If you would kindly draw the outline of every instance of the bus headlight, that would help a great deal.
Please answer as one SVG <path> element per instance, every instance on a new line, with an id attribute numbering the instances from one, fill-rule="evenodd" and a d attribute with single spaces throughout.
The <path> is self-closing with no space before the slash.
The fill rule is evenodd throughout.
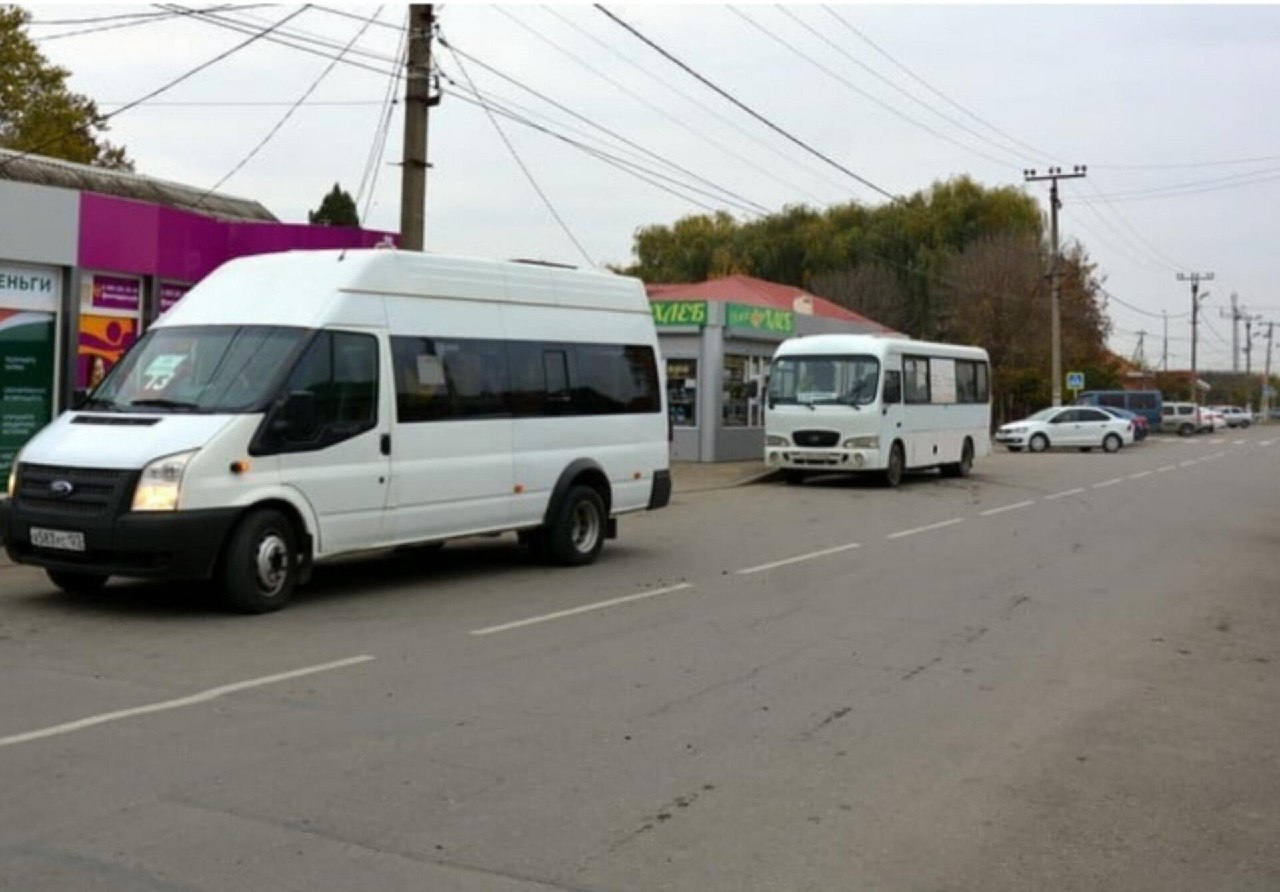
<path id="1" fill-rule="evenodd" d="M 132 504 L 132 511 L 172 511 L 177 509 L 181 490 L 181 485 L 186 466 L 197 450 L 162 457 L 148 464 L 143 470 L 135 491 Z"/>
<path id="2" fill-rule="evenodd" d="M 843 447 L 847 449 L 879 449 L 879 439 L 878 435 L 871 435 L 851 438 L 844 441 Z"/>
<path id="3" fill-rule="evenodd" d="M 790 445 L 788 438 L 784 436 L 774 435 L 768 435 L 766 438 L 766 446 L 773 447 L 782 447 Z"/>
<path id="4" fill-rule="evenodd" d="M 15 494 L 16 488 L 17 462 L 16 458 L 10 470 L 8 477 L 7 490 L 7 495 L 9 499 L 13 499 Z"/>

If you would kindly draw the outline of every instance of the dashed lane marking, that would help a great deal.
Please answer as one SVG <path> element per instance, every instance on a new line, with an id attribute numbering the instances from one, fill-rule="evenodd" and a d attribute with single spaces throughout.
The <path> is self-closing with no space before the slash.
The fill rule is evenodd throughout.
<path id="1" fill-rule="evenodd" d="M 359 655 L 326 663 L 224 685 L 206 690 L 189 696 L 96 715 L 41 729 L 0 738 L 0 748 L 50 737 L 67 734 L 103 724 L 163 711 L 172 710 L 205 703 L 237 692 L 360 664 L 375 659 L 370 655 Z"/>
<path id="2" fill-rule="evenodd" d="M 1053 500 L 1079 494 L 1085 492 L 1084 487 L 1079 487 L 1072 489 L 1063 491 L 1044 496 L 1044 500 Z"/>
<path id="3" fill-rule="evenodd" d="M 1155 472 L 1148 470 L 1128 475 L 1129 479 L 1134 480 L 1141 479 L 1151 475 Z"/>
<path id="4" fill-rule="evenodd" d="M 695 587 L 690 583 L 681 583 L 675 585 L 583 605 L 577 607 L 471 631 L 472 635 L 483 636 L 556 620 L 627 603 L 648 599 Z"/>
<path id="5" fill-rule="evenodd" d="M 943 528 L 963 522 L 963 518 L 952 518 L 947 520 L 923 526 L 887 534 L 885 538 L 891 540 L 910 536 Z"/>
<path id="6" fill-rule="evenodd" d="M 1179 463 L 1181 467 L 1186 467 L 1197 463 L 1197 459 L 1192 459 L 1190 460 L 1186 460 Z"/>
<path id="7" fill-rule="evenodd" d="M 862 544 L 855 542 L 820 550 L 735 571 L 737 575 L 747 575 L 818 558 L 854 549 L 860 548 Z"/>
<path id="8" fill-rule="evenodd" d="M 991 516 L 1031 506 L 1036 503 L 1032 500 L 1028 500 L 982 511 L 979 515 L 984 517 Z"/>
<path id="9" fill-rule="evenodd" d="M 1119 484 L 1123 482 L 1123 478 L 1113 478 L 1108 480 L 1093 484 L 1091 488 L 1098 489 L 1105 488 Z"/>
<path id="10" fill-rule="evenodd" d="M 1177 465 L 1168 465 L 1157 468 L 1157 473 L 1164 472 L 1172 471 L 1176 470 Z"/>

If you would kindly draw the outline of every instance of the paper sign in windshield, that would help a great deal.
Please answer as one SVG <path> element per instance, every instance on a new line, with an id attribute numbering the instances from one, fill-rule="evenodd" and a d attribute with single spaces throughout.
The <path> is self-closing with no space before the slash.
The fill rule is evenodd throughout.
<path id="1" fill-rule="evenodd" d="M 143 374 L 143 385 L 145 390 L 152 391 L 163 390 L 168 387 L 182 365 L 188 358 L 186 354 L 161 354 L 153 359 L 149 364 Z"/>

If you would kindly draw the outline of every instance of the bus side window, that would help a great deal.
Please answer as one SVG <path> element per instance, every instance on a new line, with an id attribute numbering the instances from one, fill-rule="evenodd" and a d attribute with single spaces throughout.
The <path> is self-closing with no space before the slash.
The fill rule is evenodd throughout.
<path id="1" fill-rule="evenodd" d="M 884 387 L 883 402 L 887 405 L 900 403 L 902 399 L 901 376 L 901 372 L 896 370 L 886 370 Z"/>

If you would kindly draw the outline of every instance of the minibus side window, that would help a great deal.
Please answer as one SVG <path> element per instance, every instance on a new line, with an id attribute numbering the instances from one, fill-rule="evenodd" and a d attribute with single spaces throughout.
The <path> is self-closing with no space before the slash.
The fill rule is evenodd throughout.
<path id="1" fill-rule="evenodd" d="M 378 363 L 377 340 L 369 335 L 340 332 L 322 332 L 309 346 L 289 376 L 285 394 L 304 392 L 312 394 L 315 400 L 315 428 L 307 434 L 276 438 L 276 453 L 323 448 L 356 436 L 373 428 L 377 417 Z"/>
<path id="2" fill-rule="evenodd" d="M 883 402 L 887 405 L 895 405 L 900 403 L 902 399 L 901 378 L 901 372 L 897 370 L 885 370 L 885 376 Z"/>

